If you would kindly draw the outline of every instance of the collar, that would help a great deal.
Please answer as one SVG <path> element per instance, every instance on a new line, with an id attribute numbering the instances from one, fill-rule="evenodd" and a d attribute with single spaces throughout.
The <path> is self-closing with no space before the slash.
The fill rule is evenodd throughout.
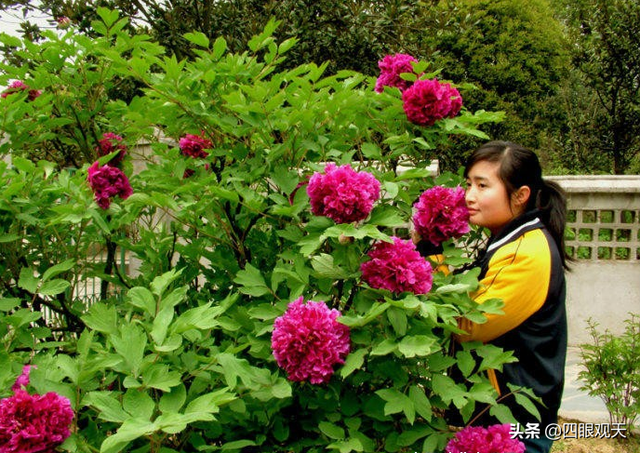
<path id="1" fill-rule="evenodd" d="M 505 244 L 527 231 L 540 228 L 544 226 L 539 217 L 539 210 L 532 210 L 521 215 L 510 222 L 498 233 L 490 238 L 490 240 L 486 252 L 490 253 Z"/>

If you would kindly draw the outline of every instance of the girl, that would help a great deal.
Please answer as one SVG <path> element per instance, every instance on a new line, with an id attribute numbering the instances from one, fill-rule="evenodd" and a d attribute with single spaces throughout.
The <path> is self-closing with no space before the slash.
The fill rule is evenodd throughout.
<path id="1" fill-rule="evenodd" d="M 480 325 L 461 319 L 460 327 L 468 334 L 456 337 L 459 342 L 476 340 L 495 345 L 514 352 L 519 362 L 504 365 L 502 373 L 490 369 L 489 378 L 524 430 L 529 422 L 531 427 L 539 427 L 539 439 L 522 437 L 527 453 L 548 453 L 553 441 L 544 435 L 547 425 L 556 423 L 563 390 L 567 337 L 564 271 L 566 267 L 563 238 L 566 219 L 566 203 L 563 191 L 557 184 L 544 180 L 537 155 L 515 143 L 495 141 L 484 145 L 474 152 L 467 162 L 464 174 L 467 180 L 466 201 L 469 210 L 471 223 L 488 229 L 491 235 L 486 249 L 475 262 L 481 269 L 479 289 L 471 296 L 479 303 L 496 297 L 504 302 L 503 315 L 487 315 L 487 321 Z M 516 402 L 508 387 L 507 383 L 530 388 L 542 401 L 544 405 L 537 405 L 541 416 L 540 422 Z M 491 424 L 497 421 L 489 419 L 487 410 L 477 424 Z"/>

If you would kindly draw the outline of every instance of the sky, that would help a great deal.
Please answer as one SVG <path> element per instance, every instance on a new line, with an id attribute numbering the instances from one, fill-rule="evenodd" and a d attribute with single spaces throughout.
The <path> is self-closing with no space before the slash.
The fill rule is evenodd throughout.
<path id="1" fill-rule="evenodd" d="M 19 36 L 19 23 L 24 20 L 22 12 L 20 8 L 16 8 L 12 10 L 0 11 L 0 32 L 4 32 L 13 36 Z M 48 16 L 36 13 L 30 13 L 27 18 L 31 22 L 37 24 L 42 28 L 55 28 L 55 25 L 48 22 Z"/>

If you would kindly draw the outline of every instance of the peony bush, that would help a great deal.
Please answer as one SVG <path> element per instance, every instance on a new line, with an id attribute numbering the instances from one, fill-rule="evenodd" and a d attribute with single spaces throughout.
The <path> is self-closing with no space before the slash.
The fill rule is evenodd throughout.
<path id="1" fill-rule="evenodd" d="M 0 437 L 6 446 L 37 438 L 41 449 L 72 452 L 317 452 L 442 451 L 454 436 L 445 413 L 455 411 L 467 422 L 482 403 L 507 424 L 511 421 L 484 373 L 514 359 L 497 347 L 468 343 L 453 358 L 448 351 L 460 317 L 481 321 L 485 312 L 499 311 L 499 301 L 476 305 L 467 295 L 477 287 L 477 270 L 447 274 L 431 267 L 409 239 L 409 227 L 421 195 L 435 186 L 454 190 L 462 182 L 455 174 L 432 175 L 428 167 L 438 145 L 454 134 L 482 135 L 481 124 L 502 118 L 498 113 L 465 111 L 450 87 L 435 101 L 423 95 L 424 111 L 440 112 L 419 125 L 403 112 L 403 97 L 416 83 L 433 79 L 423 62 L 412 62 L 415 81 L 405 90 L 376 90 L 376 78 L 349 71 L 324 77 L 323 66 L 309 64 L 285 71 L 278 66 L 296 40 L 278 42 L 272 37 L 278 23 L 272 22 L 238 54 L 228 52 L 223 38 L 213 42 L 197 32 L 184 35 L 193 44 L 195 59 L 180 62 L 144 35 L 128 36 L 117 13 L 100 8 L 93 39 L 76 34 L 72 25 L 46 34 L 38 44 L 0 35 L 28 65 L 1 65 L 0 84 L 22 79 L 41 94 L 35 99 L 11 95 L 0 99 L 3 139 L 0 143 L 0 238 L 4 259 L 0 269 L 0 364 Z M 446 265 L 456 267 L 469 262 L 459 241 L 463 216 L 436 215 Z M 131 100 L 118 98 L 118 84 L 125 80 L 141 88 Z M 457 197 L 441 197 L 436 204 L 443 213 L 458 212 Z"/>

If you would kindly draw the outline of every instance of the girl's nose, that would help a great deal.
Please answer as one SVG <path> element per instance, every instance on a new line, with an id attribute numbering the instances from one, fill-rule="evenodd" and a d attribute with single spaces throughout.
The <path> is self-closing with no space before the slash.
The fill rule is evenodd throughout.
<path id="1" fill-rule="evenodd" d="M 472 187 L 468 187 L 465 192 L 465 200 L 467 203 L 468 204 L 475 199 L 475 192 Z"/>

